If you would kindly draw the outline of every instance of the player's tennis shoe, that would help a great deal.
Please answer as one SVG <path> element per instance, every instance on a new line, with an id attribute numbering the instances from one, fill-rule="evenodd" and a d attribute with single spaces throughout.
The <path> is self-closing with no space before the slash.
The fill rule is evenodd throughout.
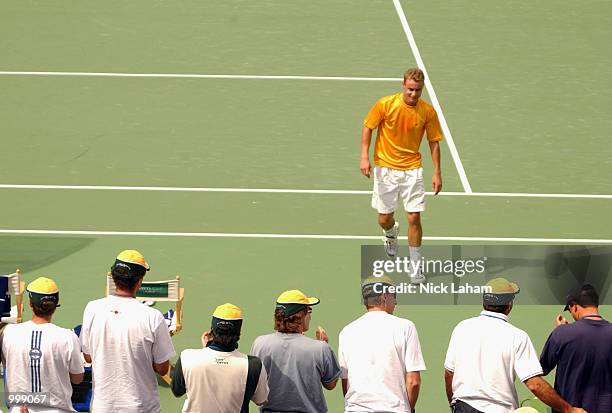
<path id="1" fill-rule="evenodd" d="M 399 224 L 396 220 L 393 227 L 390 231 L 383 231 L 385 235 L 383 239 L 384 243 L 384 248 L 387 255 L 391 258 L 395 257 L 397 253 L 398 243 L 398 237 L 400 229 Z"/>
<path id="2" fill-rule="evenodd" d="M 424 274 L 422 273 L 421 262 L 419 261 L 412 261 L 412 259 L 410 263 L 411 265 L 411 271 L 409 274 L 410 283 L 413 284 L 421 284 L 426 282 L 426 278 Z"/>
<path id="3" fill-rule="evenodd" d="M 410 275 L 410 283 L 413 284 L 422 284 L 426 282 L 426 277 L 419 271 L 417 275 L 415 276 Z"/>

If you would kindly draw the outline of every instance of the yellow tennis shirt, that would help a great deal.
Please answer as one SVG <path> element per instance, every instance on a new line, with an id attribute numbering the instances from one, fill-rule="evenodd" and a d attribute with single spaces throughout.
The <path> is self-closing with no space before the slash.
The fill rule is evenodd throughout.
<path id="1" fill-rule="evenodd" d="M 409 170 L 421 167 L 421 156 L 419 148 L 425 131 L 427 135 L 428 142 L 441 141 L 443 137 L 437 114 L 433 106 L 419 98 L 416 106 L 409 106 L 404 102 L 402 92 L 394 95 L 384 97 L 377 101 L 364 120 L 364 125 L 370 129 L 378 129 L 374 152 L 374 163 L 379 166 L 400 170 Z"/>

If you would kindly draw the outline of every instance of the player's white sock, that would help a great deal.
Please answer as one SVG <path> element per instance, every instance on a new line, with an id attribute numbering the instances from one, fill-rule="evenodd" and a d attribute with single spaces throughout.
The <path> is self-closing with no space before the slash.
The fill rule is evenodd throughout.
<path id="1" fill-rule="evenodd" d="M 422 273 L 421 269 L 422 251 L 422 246 L 409 246 L 409 250 L 410 260 L 412 265 L 413 271 L 411 275 L 413 277 L 419 277 Z M 415 272 L 414 268 L 418 268 Z"/>
<path id="2" fill-rule="evenodd" d="M 397 236 L 398 229 L 396 224 L 398 223 L 394 222 L 394 224 L 390 229 L 386 230 L 384 230 L 385 236 L 389 237 L 394 238 Z"/>

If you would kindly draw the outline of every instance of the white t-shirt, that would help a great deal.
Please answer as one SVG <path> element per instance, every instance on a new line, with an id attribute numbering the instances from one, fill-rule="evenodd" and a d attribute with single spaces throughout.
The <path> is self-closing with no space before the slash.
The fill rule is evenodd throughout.
<path id="1" fill-rule="evenodd" d="M 516 376 L 523 382 L 532 377 L 541 375 L 542 371 L 537 354 L 527 333 L 510 324 L 506 315 L 487 311 L 482 311 L 480 316 L 461 321 L 455 328 L 451 337 L 445 360 L 445 369 L 454 373 L 452 385 L 454 400 L 458 399 L 481 411 L 489 413 L 509 413 L 518 408 L 518 398 L 514 382 Z"/>
<path id="2" fill-rule="evenodd" d="M 269 391 L 266 370 L 257 358 L 256 362 L 262 367 L 249 389 L 248 377 L 250 365 L 247 355 L 235 350 L 231 352 L 217 351 L 210 348 L 201 349 L 186 349 L 180 355 L 182 371 L 186 385 L 187 395 L 183 408 L 183 412 L 241 412 L 244 397 L 247 392 L 252 395 L 250 399 L 256 403 L 261 404 L 266 401 Z M 248 411 L 248 404 L 245 409 Z"/>
<path id="3" fill-rule="evenodd" d="M 411 321 L 394 316 L 383 311 L 370 311 L 348 325 L 339 334 L 339 362 L 342 372 L 341 378 L 348 379 L 348 389 L 345 399 L 345 412 L 377 412 L 410 413 L 411 409 L 407 396 L 405 376 L 406 372 L 414 372 L 426 370 L 415 325 Z"/>
<path id="4" fill-rule="evenodd" d="M 38 324 L 28 321 L 21 324 L 15 324 L 7 325 L 3 332 L 2 347 L 3 360 L 6 368 L 6 380 L 5 391 L 23 393 L 45 393 L 46 399 L 41 405 L 29 407 L 31 412 L 45 411 L 50 413 L 69 412 L 74 412 L 71 401 L 72 389 L 69 373 L 76 374 L 84 372 L 80 346 L 77 336 L 70 330 L 59 327 L 51 323 Z M 11 411 L 19 412 L 19 407 L 14 407 Z"/>
<path id="5" fill-rule="evenodd" d="M 80 337 L 84 353 L 92 356 L 93 394 L 90 411 L 97 413 L 157 413 L 161 411 L 156 375 L 151 364 L 165 362 L 175 355 L 167 326 L 160 312 L 143 304 L 132 298 L 110 296 L 88 303 L 85 309 Z"/>

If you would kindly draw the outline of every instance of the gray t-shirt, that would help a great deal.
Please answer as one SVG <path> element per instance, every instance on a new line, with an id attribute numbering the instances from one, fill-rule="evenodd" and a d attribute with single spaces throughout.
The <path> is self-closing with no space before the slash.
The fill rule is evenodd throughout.
<path id="1" fill-rule="evenodd" d="M 260 358 L 268 374 L 268 381 L 269 389 L 268 402 L 261 408 L 262 412 L 288 412 L 319 413 L 328 411 L 321 384 L 335 381 L 340 376 L 340 368 L 335 354 L 332 349 L 327 343 L 309 338 L 301 334 L 286 334 L 276 332 L 256 338 L 252 346 L 251 353 Z"/>

